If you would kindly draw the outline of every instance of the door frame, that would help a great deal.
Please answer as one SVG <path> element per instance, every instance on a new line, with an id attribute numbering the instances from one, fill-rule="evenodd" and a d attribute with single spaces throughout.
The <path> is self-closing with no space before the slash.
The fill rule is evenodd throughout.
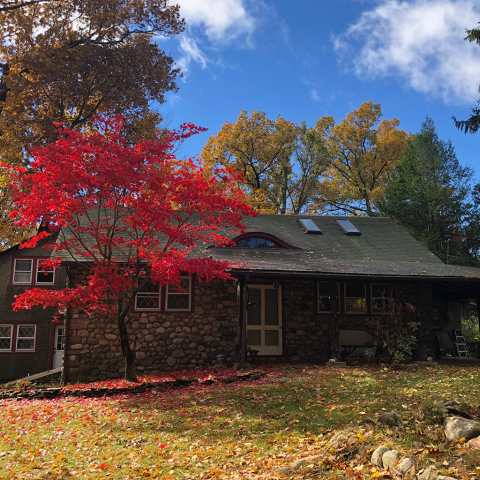
<path id="1" fill-rule="evenodd" d="M 276 288 L 277 290 L 280 289 L 280 293 L 279 304 L 281 310 L 279 315 L 280 327 L 281 349 L 281 353 L 277 354 L 263 354 L 259 353 L 257 357 L 278 357 L 285 356 L 285 351 L 286 347 L 285 342 L 285 301 L 284 286 L 284 282 L 280 281 L 263 281 L 259 279 L 249 279 L 246 285 L 246 288 L 253 287 L 259 287 L 263 286 Z M 248 313 L 245 320 L 246 326 L 248 331 L 248 322 L 247 324 Z M 247 302 L 249 301 L 247 292 Z"/>
<path id="2" fill-rule="evenodd" d="M 65 321 L 52 321 L 51 328 L 50 343 L 50 347 L 49 364 L 48 369 L 51 370 L 53 369 L 53 362 L 55 350 L 55 331 L 57 326 L 61 326 L 65 327 L 64 322 Z"/>

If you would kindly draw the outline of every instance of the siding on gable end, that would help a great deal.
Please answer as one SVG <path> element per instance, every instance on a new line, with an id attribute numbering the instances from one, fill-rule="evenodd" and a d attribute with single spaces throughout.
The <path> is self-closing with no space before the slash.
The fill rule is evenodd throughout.
<path id="1" fill-rule="evenodd" d="M 44 240 L 36 248 L 28 249 L 21 249 L 17 246 L 5 251 L 0 254 L 0 323 L 6 324 L 10 322 L 18 324 L 37 324 L 36 353 L 25 352 L 9 353 L 0 353 L 0 381 L 8 381 L 49 370 L 51 346 L 52 326 L 52 319 L 55 312 L 54 308 L 43 309 L 40 305 L 29 310 L 22 310 L 14 312 L 12 305 L 15 300 L 14 296 L 20 294 L 32 286 L 11 285 L 11 276 L 14 258 L 23 257 L 27 258 L 38 257 L 49 257 L 50 251 L 41 248 L 49 240 Z M 60 267 L 57 273 L 56 286 L 39 286 L 39 288 L 53 289 L 64 288 L 66 284 L 66 273 L 64 267 Z"/>

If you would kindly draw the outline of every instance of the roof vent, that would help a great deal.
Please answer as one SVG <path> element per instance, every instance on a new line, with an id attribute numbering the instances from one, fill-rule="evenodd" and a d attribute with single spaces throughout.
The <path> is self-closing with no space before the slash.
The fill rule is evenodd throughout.
<path id="1" fill-rule="evenodd" d="M 336 222 L 340 227 L 346 235 L 353 236 L 359 236 L 362 234 L 361 233 L 349 220 L 345 219 L 335 219 Z"/>
<path id="2" fill-rule="evenodd" d="M 298 220 L 301 226 L 304 233 L 311 234 L 322 234 L 322 232 L 318 226 L 317 226 L 313 220 L 305 218 L 301 218 Z"/>

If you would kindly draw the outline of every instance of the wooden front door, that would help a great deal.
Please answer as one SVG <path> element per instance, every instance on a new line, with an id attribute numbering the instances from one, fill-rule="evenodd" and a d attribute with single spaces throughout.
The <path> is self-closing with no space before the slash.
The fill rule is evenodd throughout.
<path id="1" fill-rule="evenodd" d="M 247 343 L 252 349 L 259 350 L 259 355 L 282 355 L 282 304 L 281 287 L 276 288 L 272 285 L 248 285 L 248 301 L 250 305 L 247 314 Z M 251 306 L 250 302 L 254 302 L 255 306 Z"/>

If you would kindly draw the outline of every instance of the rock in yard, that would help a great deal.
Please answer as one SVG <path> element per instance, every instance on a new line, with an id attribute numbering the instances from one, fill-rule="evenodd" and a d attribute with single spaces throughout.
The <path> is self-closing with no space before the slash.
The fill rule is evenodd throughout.
<path id="1" fill-rule="evenodd" d="M 378 467 L 382 467 L 382 458 L 383 454 L 391 450 L 388 446 L 387 446 L 383 445 L 379 447 L 373 452 L 371 459 L 371 463 L 375 466 Z"/>
<path id="2" fill-rule="evenodd" d="M 382 459 L 383 467 L 393 472 L 394 468 L 394 464 L 395 466 L 398 461 L 399 457 L 399 452 L 395 450 L 391 450 L 383 454 Z"/>
<path id="3" fill-rule="evenodd" d="M 377 420 L 378 423 L 384 424 L 388 426 L 397 426 L 401 424 L 401 417 L 397 414 L 394 412 L 390 412 L 392 413 L 385 413 L 379 416 Z"/>
<path id="4" fill-rule="evenodd" d="M 359 426 L 374 426 L 375 424 L 376 423 L 372 420 L 368 418 L 366 418 L 358 423 Z"/>
<path id="5" fill-rule="evenodd" d="M 413 461 L 409 458 L 405 458 L 397 465 L 396 470 L 400 472 L 402 476 L 406 475 L 411 471 L 414 466 L 414 465 Z"/>
<path id="6" fill-rule="evenodd" d="M 291 473 L 291 469 L 287 467 L 280 467 L 274 471 L 275 474 L 280 475 L 284 475 L 284 476 L 292 474 Z"/>
<path id="7" fill-rule="evenodd" d="M 347 440 L 348 438 L 343 434 L 347 432 L 341 431 L 333 435 L 333 436 L 330 441 L 330 445 L 334 447 L 335 447 L 339 444 Z"/>
<path id="8" fill-rule="evenodd" d="M 423 472 L 417 475 L 418 480 L 435 480 L 437 477 L 437 470 L 435 466 L 431 466 L 427 468 L 423 471 Z"/>
<path id="9" fill-rule="evenodd" d="M 291 465 L 290 463 L 290 469 L 293 470 L 297 470 L 307 465 L 307 463 L 305 459 L 297 459 L 299 460 L 295 460 Z"/>
<path id="10" fill-rule="evenodd" d="M 480 436 L 475 438 L 467 442 L 467 445 L 472 448 L 475 449 L 480 450 Z"/>
<path id="11" fill-rule="evenodd" d="M 444 430 L 447 440 L 452 441 L 457 441 L 464 438 L 467 440 L 480 436 L 480 422 L 459 417 L 449 417 L 445 419 L 444 426 Z"/>

